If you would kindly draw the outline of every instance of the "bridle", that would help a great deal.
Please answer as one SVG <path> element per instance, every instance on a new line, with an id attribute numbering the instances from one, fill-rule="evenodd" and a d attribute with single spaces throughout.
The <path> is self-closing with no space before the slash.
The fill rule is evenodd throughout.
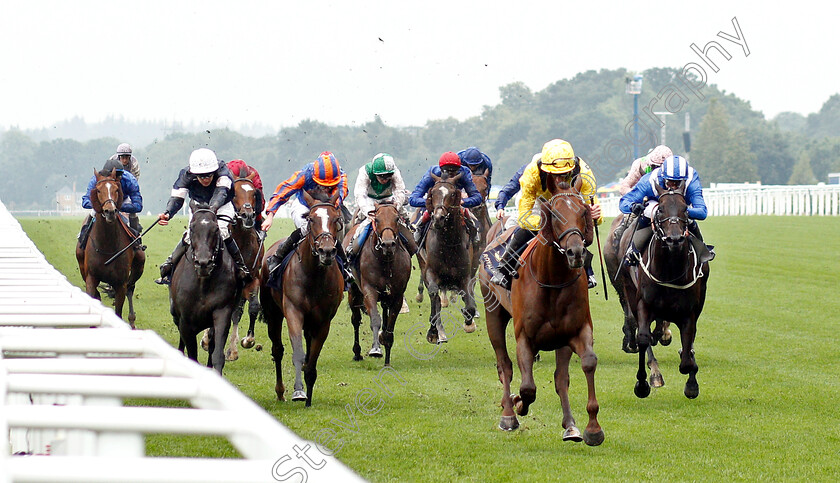
<path id="1" fill-rule="evenodd" d="M 243 215 L 240 210 L 245 210 L 249 209 L 254 210 L 254 206 L 248 201 L 236 210 L 236 220 L 243 220 L 243 226 L 246 228 L 252 228 L 254 225 L 248 226 L 244 222 L 249 218 L 247 215 Z M 238 178 L 232 182 L 235 189 L 236 183 L 247 183 L 251 186 L 254 191 L 256 191 L 256 187 L 254 186 L 253 181 L 247 178 Z M 254 211 L 254 218 L 256 217 L 256 213 Z"/>
<path id="2" fill-rule="evenodd" d="M 552 242 L 554 246 L 559 252 L 561 254 L 565 254 L 567 249 L 566 246 L 561 246 L 562 240 L 568 236 L 577 235 L 583 242 L 585 239 L 583 233 L 578 227 L 572 227 L 565 230 L 559 235 L 556 234 L 553 223 L 551 223 L 551 220 L 547 220 L 550 226 L 551 233 L 553 238 Z M 548 211 L 552 217 L 564 221 L 565 219 L 553 209 L 554 202 L 562 196 L 569 196 L 577 198 L 583 203 L 583 197 L 577 193 L 557 193 L 549 200 L 548 207 Z"/>
<path id="3" fill-rule="evenodd" d="M 337 236 L 330 231 L 324 231 L 313 237 L 313 231 L 311 227 L 312 221 L 311 213 L 318 207 L 326 207 L 337 210 L 336 206 L 330 203 L 321 202 L 315 204 L 310 207 L 310 215 L 308 218 L 308 232 L 307 237 L 310 238 L 310 247 L 313 258 L 318 256 L 317 249 L 319 241 L 323 238 L 331 237 L 333 241 L 333 248 L 337 249 L 338 241 Z M 343 223 L 340 210 L 338 212 L 338 216 L 335 221 L 338 223 Z"/>
<path id="4" fill-rule="evenodd" d="M 215 270 L 217 260 L 221 253 L 222 243 L 217 243 L 210 260 L 209 265 L 209 270 L 211 273 Z M 193 219 L 195 219 L 195 215 L 202 212 L 206 212 L 211 214 L 213 218 L 212 223 L 218 228 L 218 218 L 216 214 L 213 210 L 206 208 L 200 208 L 193 211 Z M 199 265 L 196 259 L 194 247 L 192 247 L 193 249 L 188 251 L 191 260 L 196 271 L 198 273 Z M 221 232 L 216 228 L 217 241 L 221 240 Z"/>
<path id="5" fill-rule="evenodd" d="M 121 185 L 119 180 L 115 178 L 108 177 L 98 180 L 95 185 L 95 189 L 98 197 L 100 191 L 99 189 L 100 185 L 106 182 L 114 182 L 118 184 L 121 192 Z M 109 202 L 113 204 L 115 211 L 119 211 L 119 207 L 115 199 L 109 196 L 104 202 L 100 201 L 100 207 L 103 211 L 105 206 Z"/>
<path id="6" fill-rule="evenodd" d="M 687 227 L 682 231 L 687 231 L 688 219 L 687 215 L 684 217 L 677 216 L 659 217 L 660 210 L 657 210 L 657 216 L 652 217 L 652 224 L 654 228 L 654 233 L 657 238 L 664 242 L 666 239 L 665 230 L 666 226 L 675 224 Z M 660 206 L 662 198 L 669 196 L 678 196 L 687 204 L 684 196 L 682 193 L 671 190 L 659 196 Z"/>
<path id="7" fill-rule="evenodd" d="M 704 276 L 701 264 L 696 252 L 693 247 L 688 241 L 687 226 L 689 222 L 687 215 L 685 217 L 675 216 L 664 217 L 654 216 L 652 222 L 655 237 L 665 244 L 667 237 L 664 231 L 664 225 L 678 224 L 680 226 L 685 226 L 685 237 L 682 243 L 688 243 L 689 251 L 693 259 L 693 263 L 687 266 L 685 271 L 680 275 L 670 280 L 661 280 L 652 274 L 649 266 L 654 258 L 653 253 L 654 245 L 652 237 L 648 247 L 646 260 L 639 264 L 641 268 L 650 279 L 657 284 L 665 287 L 677 289 L 686 289 L 692 287 L 700 278 Z M 663 198 L 669 196 L 679 196 L 687 205 L 684 195 L 676 191 L 670 190 L 659 195 L 660 205 Z M 692 273 L 691 280 L 684 284 L 678 284 L 672 283 L 682 279 L 690 269 Z"/>
<path id="8" fill-rule="evenodd" d="M 380 231 L 377 228 L 375 218 L 375 213 L 379 211 L 381 208 L 388 207 L 392 208 L 396 213 L 399 218 L 399 211 L 395 206 L 387 204 L 380 204 L 374 212 L 374 218 L 372 221 L 372 228 L 377 238 L 376 244 L 374 246 L 374 250 L 381 251 L 382 247 L 382 236 L 386 230 L 390 230 L 392 233 L 395 239 L 398 239 L 399 235 L 397 230 L 389 226 L 385 227 Z"/>

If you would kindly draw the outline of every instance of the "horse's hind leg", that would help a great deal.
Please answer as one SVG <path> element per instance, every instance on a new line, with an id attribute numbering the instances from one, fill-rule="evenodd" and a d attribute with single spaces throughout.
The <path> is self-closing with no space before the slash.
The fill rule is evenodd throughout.
<path id="1" fill-rule="evenodd" d="M 634 390 L 635 395 L 640 398 L 646 398 L 650 393 L 650 386 L 647 380 L 646 359 L 648 349 L 651 344 L 650 321 L 648 317 L 648 312 L 644 302 L 640 300 L 637 311 L 638 315 L 638 333 L 637 337 L 638 351 L 638 360 L 637 381 Z"/>
<path id="2" fill-rule="evenodd" d="M 126 299 L 128 303 L 129 309 L 129 314 L 128 318 L 131 329 L 137 329 L 135 324 L 136 320 L 136 316 L 133 301 L 134 297 L 135 285 L 136 284 L 132 283 L 127 286 Z"/>
<path id="3" fill-rule="evenodd" d="M 225 359 L 228 361 L 236 361 L 239 356 L 237 345 L 239 340 L 239 334 L 238 330 L 240 321 L 244 310 L 245 298 L 241 295 L 240 295 L 232 312 L 231 319 L 232 328 L 228 342 L 228 347 L 225 352 Z"/>
<path id="4" fill-rule="evenodd" d="M 361 312 L 361 294 L 355 284 L 352 285 L 348 295 L 348 302 L 351 309 L 351 323 L 354 329 L 354 344 L 352 349 L 354 354 L 353 359 L 355 361 L 359 361 L 363 360 L 359 338 L 359 331 L 362 317 Z"/>
<path id="5" fill-rule="evenodd" d="M 689 376 L 684 389 L 684 393 L 687 398 L 693 399 L 699 396 L 699 386 L 696 379 L 696 374 L 699 370 L 695 360 L 693 345 L 696 333 L 696 319 L 690 318 L 679 325 L 682 345 L 682 349 L 680 352 L 681 359 L 679 368 L 681 373 Z"/>
<path id="6" fill-rule="evenodd" d="M 364 304 L 370 320 L 370 326 L 372 333 L 372 346 L 367 356 L 379 358 L 383 356 L 379 340 L 379 336 L 382 330 L 383 319 L 378 308 L 378 291 L 369 287 L 365 287 L 364 296 Z"/>
<path id="7" fill-rule="evenodd" d="M 113 286 L 115 292 L 114 295 L 114 310 L 118 317 L 122 318 L 123 313 L 123 309 L 126 297 L 127 289 L 125 284 L 118 284 L 115 286 Z"/>
<path id="8" fill-rule="evenodd" d="M 527 415 L 530 405 L 536 400 L 536 386 L 533 377 L 534 351 L 526 337 L 522 334 L 517 340 L 517 360 L 521 376 L 520 393 L 513 401 L 516 411 L 520 415 Z"/>
<path id="9" fill-rule="evenodd" d="M 465 302 L 465 306 L 462 310 L 462 314 L 464 317 L 464 323 L 463 328 L 466 333 L 471 333 L 475 331 L 476 327 L 474 322 L 477 314 L 477 307 L 474 292 L 474 282 L 467 282 L 466 291 L 462 292 L 462 296 Z"/>
<path id="10" fill-rule="evenodd" d="M 269 294 L 268 294 L 269 300 L 262 303 L 264 316 L 267 326 L 268 337 L 272 344 L 271 353 L 274 364 L 276 377 L 275 390 L 276 395 L 279 401 L 285 401 L 285 389 L 282 376 L 282 368 L 281 364 L 284 353 L 284 349 L 281 332 L 282 326 L 282 315 Z"/>
<path id="11" fill-rule="evenodd" d="M 577 427 L 571 410 L 568 393 L 570 381 L 569 372 L 569 367 L 572 351 L 571 347 L 565 346 L 555 351 L 556 362 L 556 366 L 554 374 L 555 390 L 561 400 L 561 405 L 563 413 L 563 418 L 562 425 L 565 430 L 563 434 L 563 440 L 579 442 L 583 440 L 581 433 Z"/>
<path id="12" fill-rule="evenodd" d="M 433 283 L 429 285 L 429 296 L 431 304 L 430 321 L 430 327 L 427 333 L 427 340 L 429 343 L 436 344 L 447 342 L 447 338 L 443 330 L 443 326 L 441 318 L 441 301 L 440 292 L 436 284 Z"/>
<path id="13" fill-rule="evenodd" d="M 648 346 L 647 351 L 648 363 L 647 363 L 650 370 L 649 383 L 654 388 L 664 387 L 664 379 L 659 368 L 658 361 L 655 356 L 653 351 L 652 346 Z"/>
<path id="14" fill-rule="evenodd" d="M 624 336 L 622 343 L 622 350 L 627 353 L 636 353 L 639 351 L 636 338 L 637 328 L 637 322 L 633 316 L 629 306 L 627 304 L 625 295 L 621 292 L 619 292 L 619 297 L 622 308 L 624 312 L 624 323 L 622 329 Z"/>
<path id="15" fill-rule="evenodd" d="M 415 299 L 418 303 L 423 301 L 424 281 L 422 276 L 421 274 L 420 280 L 418 286 L 418 291 L 416 296 Z"/>
<path id="16" fill-rule="evenodd" d="M 249 315 L 249 327 L 245 338 L 242 339 L 241 344 L 243 348 L 249 349 L 255 346 L 255 323 L 258 318 L 261 311 L 261 305 L 259 301 L 258 293 L 255 289 L 249 297 L 249 307 L 248 311 Z"/>

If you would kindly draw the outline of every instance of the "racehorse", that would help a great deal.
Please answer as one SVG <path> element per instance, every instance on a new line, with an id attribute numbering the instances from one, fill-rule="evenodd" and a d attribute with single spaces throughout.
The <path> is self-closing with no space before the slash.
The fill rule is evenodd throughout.
<path id="1" fill-rule="evenodd" d="M 352 312 L 351 319 L 355 336 L 353 349 L 355 361 L 362 360 L 359 338 L 359 330 L 363 310 L 369 315 L 371 329 L 374 336 L 372 346 L 368 355 L 374 357 L 383 357 L 380 344 L 385 346 L 385 366 L 390 366 L 391 349 L 393 344 L 395 323 L 403 301 L 403 297 L 411 272 L 411 256 L 399 239 L 400 214 L 395 205 L 388 203 L 377 203 L 373 216 L 371 230 L 358 256 L 358 263 L 353 268 L 356 283 L 352 284 L 348 293 L 348 302 Z M 344 240 L 345 252 L 353 237 L 354 231 L 350 230 Z M 382 315 L 378 310 L 378 303 L 382 308 Z"/>
<path id="2" fill-rule="evenodd" d="M 114 304 L 116 314 L 121 318 L 125 300 L 128 299 L 129 311 L 128 319 L 131 329 L 135 328 L 136 317 L 133 304 L 135 285 L 144 272 L 145 254 L 142 250 L 129 249 L 105 266 L 105 262 L 135 239 L 128 229 L 128 225 L 118 213 L 124 198 L 120 181 L 116 179 L 116 170 L 106 173 L 101 173 L 94 170 L 96 184 L 89 194 L 92 206 L 95 212 L 95 218 L 86 247 L 82 250 L 78 243 L 75 252 L 82 278 L 85 282 L 86 293 L 97 300 L 101 300 L 97 287 L 101 281 L 108 283 L 115 289 Z"/>
<path id="3" fill-rule="evenodd" d="M 422 289 L 425 284 L 431 302 L 430 327 L 427 333 L 427 341 L 434 344 L 448 342 L 440 316 L 441 308 L 441 292 L 447 290 L 456 290 L 463 298 L 466 306 L 461 309 L 464 319 L 464 330 L 469 333 L 475 330 L 474 320 L 476 312 L 476 305 L 473 288 L 472 276 L 476 270 L 478 262 L 478 248 L 471 244 L 469 234 L 464 225 L 464 214 L 461 205 L 461 192 L 456 185 L 461 173 L 452 178 L 443 178 L 431 173 L 435 183 L 428 193 L 426 201 L 426 208 L 431 217 L 425 242 L 418 255 L 418 263 L 421 274 L 421 280 L 418 289 L 418 298 L 422 299 Z"/>
<path id="4" fill-rule="evenodd" d="M 630 307 L 627 303 L 623 289 L 623 279 L 624 271 L 619 271 L 623 258 L 623 254 L 620 250 L 621 235 L 625 232 L 628 225 L 635 225 L 635 218 L 630 219 L 631 215 L 617 216 L 612 223 L 607 241 L 604 246 L 604 258 L 608 275 L 624 312 L 624 316 L 622 349 L 627 353 L 638 353 L 638 348 L 636 340 L 637 324 Z M 651 386 L 656 388 L 664 386 L 664 380 L 652 347 L 660 342 L 664 346 L 670 345 L 672 337 L 668 322 L 658 318 L 652 335 L 651 344 L 647 349 L 648 367 L 650 371 L 649 381 Z"/>
<path id="5" fill-rule="evenodd" d="M 170 286 L 170 311 L 179 330 L 181 339 L 179 350 L 186 348 L 188 358 L 198 361 L 196 336 L 204 329 L 210 329 L 209 353 L 207 366 L 213 368 L 221 374 L 225 363 L 224 346 L 230 328 L 232 309 L 241 288 L 236 278 L 233 259 L 225 248 L 215 211 L 208 204 L 190 202 L 193 215 L 189 225 L 190 242 L 184 255 L 174 269 Z"/>
<path id="6" fill-rule="evenodd" d="M 482 269 L 480 275 L 481 290 L 484 297 L 488 334 L 496 355 L 498 376 L 503 385 L 501 430 L 513 430 L 520 426 L 515 414 L 526 415 L 537 395 L 532 370 L 535 356 L 540 350 L 554 350 L 556 355 L 555 389 L 561 400 L 563 414 L 564 440 L 585 441 L 589 446 L 603 443 L 604 433 L 597 420 L 599 405 L 596 398 L 594 380 L 597 358 L 593 350 L 593 328 L 589 306 L 587 279 L 584 273 L 585 242 L 592 240 L 594 230 L 590 209 L 579 193 L 579 181 L 574 188 L 549 174 L 547 187 L 553 196 L 550 201 L 541 204 L 543 225 L 536 239 L 523 255 L 525 259 L 509 293 L 501 287 L 491 284 L 489 271 Z M 571 411 L 568 394 L 569 380 L 569 365 L 572 351 L 579 356 L 588 387 L 587 410 L 590 420 L 581 436 Z M 505 331 L 513 316 L 517 359 L 521 376 L 520 395 L 511 397 L 512 364 L 506 348 Z M 493 236 L 500 232 L 502 224 L 498 222 L 489 233 Z"/>
<path id="7" fill-rule="evenodd" d="M 237 215 L 230 225 L 231 235 L 234 239 L 252 276 L 251 281 L 244 286 L 236 301 L 232 316 L 232 327 L 225 356 L 227 361 L 236 361 L 239 356 L 237 346 L 238 341 L 246 350 L 255 346 L 255 323 L 261 312 L 261 308 L 259 300 L 259 277 L 260 265 L 264 252 L 262 241 L 255 228 L 256 219 L 258 214 L 256 210 L 257 202 L 257 190 L 252 182 L 257 172 L 252 172 L 249 176 L 236 178 L 233 183 L 234 197 L 232 202 Z M 249 304 L 249 328 L 246 336 L 239 341 L 238 326 L 244 311 L 244 307 L 246 300 Z M 201 346 L 206 349 L 209 347 L 209 331 L 205 331 Z"/>
<path id="8" fill-rule="evenodd" d="M 658 323 L 657 328 L 652 334 L 650 328 L 652 321 L 668 320 L 680 329 L 681 346 L 679 372 L 689 375 L 683 392 L 690 400 L 699 396 L 699 386 L 696 380 L 697 367 L 693 345 L 696 334 L 696 323 L 703 309 L 709 272 L 708 263 L 701 263 L 688 238 L 688 227 L 687 203 L 684 196 L 685 182 L 675 190 L 667 190 L 656 184 L 659 205 L 652 219 L 653 235 L 636 269 L 623 265 L 619 268 L 626 313 L 630 313 L 637 323 L 637 341 L 639 356 L 639 364 L 634 392 L 637 397 L 643 398 L 649 396 L 650 390 L 644 365 L 645 354 L 654 341 L 662 337 L 663 330 Z M 631 230 L 626 230 L 619 246 L 618 253 L 624 253 L 632 237 Z"/>
<path id="9" fill-rule="evenodd" d="M 296 374 L 292 401 L 306 401 L 306 407 L 311 406 L 313 389 L 317 378 L 317 361 L 330 329 L 331 320 L 335 315 L 343 297 L 344 280 L 336 260 L 338 239 L 337 234 L 342 231 L 344 222 L 342 212 L 336 206 L 338 192 L 328 200 L 319 202 L 304 190 L 303 196 L 311 211 L 307 214 L 308 232 L 292 254 L 282 274 L 282 291 L 267 286 L 269 275 L 266 256 L 262 261 L 260 299 L 272 346 L 272 352 L 276 373 L 275 393 L 280 401 L 285 401 L 281 365 L 284 350 L 281 335 L 283 317 L 287 318 L 289 336 L 293 351 L 292 358 Z M 274 254 L 283 239 L 270 246 L 266 255 Z M 306 392 L 303 391 L 302 372 L 306 383 Z M 307 342 L 304 352 L 303 338 Z"/>

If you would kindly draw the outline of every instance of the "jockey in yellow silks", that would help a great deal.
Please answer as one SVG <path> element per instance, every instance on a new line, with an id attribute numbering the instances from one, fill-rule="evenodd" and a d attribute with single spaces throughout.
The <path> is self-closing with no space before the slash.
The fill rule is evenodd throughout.
<path id="1" fill-rule="evenodd" d="M 549 200 L 552 196 L 544 180 L 547 175 L 562 175 L 573 176 L 579 170 L 578 176 L 582 179 L 581 194 L 587 202 L 593 203 L 591 211 L 593 220 L 600 225 L 603 221 L 600 205 L 596 196 L 596 182 L 593 172 L 583 160 L 575 156 L 572 147 L 567 141 L 555 139 L 544 145 L 539 159 L 534 159 L 525 169 L 519 181 L 522 194 L 518 207 L 519 215 L 517 221 L 518 226 L 512 235 L 498 268 L 491 279 L 491 282 L 510 290 L 511 282 L 517 271 L 519 256 L 529 241 L 534 238 L 540 227 L 540 213 L 532 211 L 538 199 Z M 596 281 L 591 266 L 591 256 L 587 256 L 586 265 L 589 288 L 595 287 Z"/>

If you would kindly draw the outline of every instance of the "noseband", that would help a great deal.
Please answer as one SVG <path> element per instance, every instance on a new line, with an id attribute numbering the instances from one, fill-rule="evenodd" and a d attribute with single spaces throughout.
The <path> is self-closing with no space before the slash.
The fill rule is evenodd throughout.
<path id="1" fill-rule="evenodd" d="M 687 216 L 683 217 L 677 216 L 676 215 L 662 218 L 658 216 L 653 216 L 652 223 L 654 227 L 654 232 L 657 238 L 663 241 L 665 241 L 667 237 L 665 234 L 665 226 L 676 224 L 680 226 L 688 226 L 688 220 Z M 661 199 L 668 196 L 678 196 L 687 204 L 684 195 L 678 192 L 673 191 L 669 191 L 659 196 L 661 206 Z M 681 231 L 685 232 L 687 228 Z M 657 209 L 657 214 L 660 212 Z"/>
<path id="2" fill-rule="evenodd" d="M 375 219 L 372 222 L 373 230 L 377 237 L 377 241 L 373 249 L 380 252 L 382 248 L 382 236 L 386 230 L 390 230 L 393 234 L 394 238 L 398 239 L 399 233 L 391 227 L 386 227 L 379 231 L 377 229 Z M 397 212 L 397 216 L 399 217 L 399 211 L 392 205 L 382 205 L 376 208 L 377 212 L 380 208 L 388 206 L 392 208 Z"/>
<path id="3" fill-rule="evenodd" d="M 319 240 L 326 237 L 331 237 L 333 240 L 333 248 L 337 248 L 338 240 L 336 235 L 329 231 L 324 231 L 316 236 L 312 237 L 313 230 L 311 228 L 312 220 L 311 215 L 308 220 L 308 224 L 310 225 L 307 236 L 312 238 L 310 245 L 312 256 L 314 257 L 318 256 L 317 247 Z M 329 207 L 336 210 L 336 207 L 329 203 L 321 202 L 310 207 L 310 215 L 315 208 L 320 207 Z M 341 215 L 339 211 L 339 220 Z"/>

